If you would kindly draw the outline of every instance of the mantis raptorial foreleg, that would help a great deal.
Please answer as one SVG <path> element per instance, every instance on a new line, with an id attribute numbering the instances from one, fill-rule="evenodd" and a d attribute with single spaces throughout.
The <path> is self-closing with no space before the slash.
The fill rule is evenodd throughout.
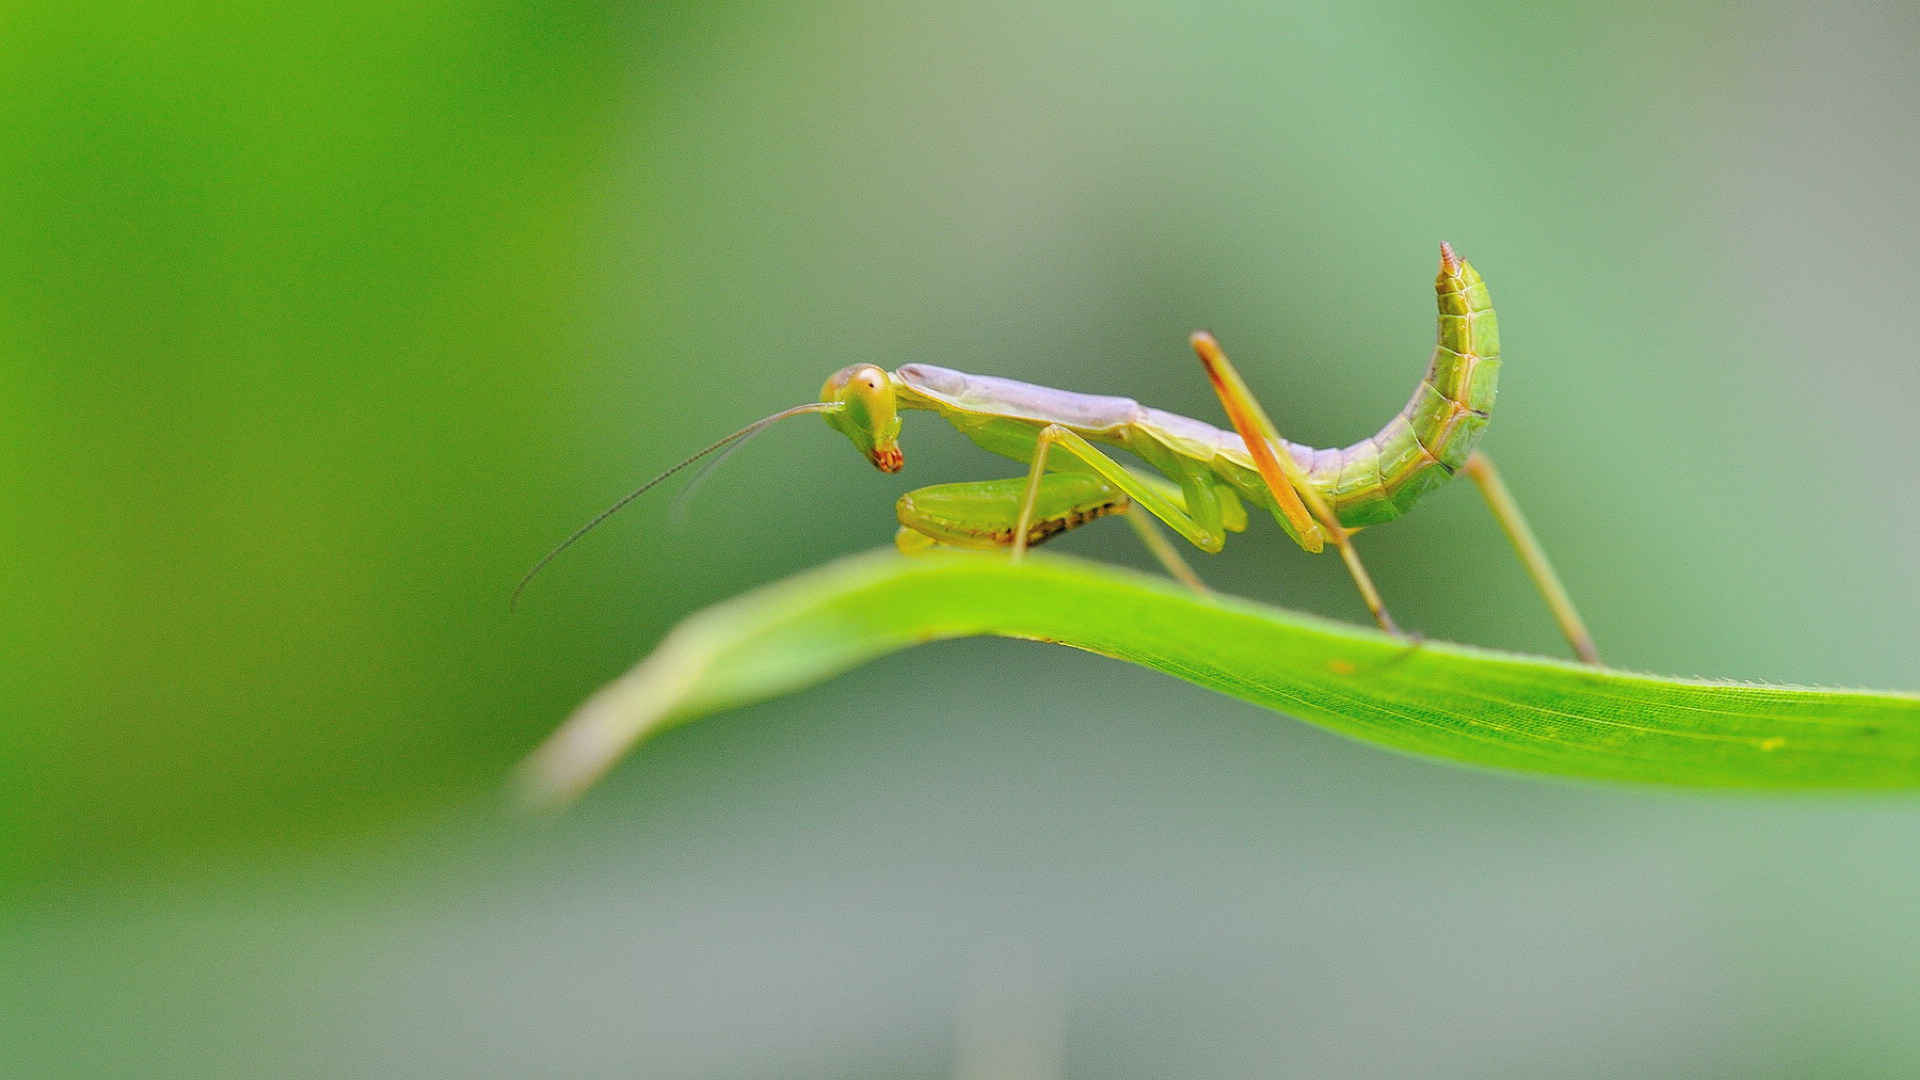
<path id="1" fill-rule="evenodd" d="M 1591 636 L 1538 541 L 1489 458 L 1476 450 L 1461 467 L 1480 491 L 1551 611 L 1562 632 L 1579 658 L 1592 665 L 1600 662 Z"/>
<path id="2" fill-rule="evenodd" d="M 896 514 L 901 524 L 895 543 L 906 554 L 918 554 L 939 546 L 967 548 L 1011 548 L 1016 535 L 1025 535 L 1028 547 L 1105 515 L 1123 515 L 1148 550 L 1174 578 L 1200 593 L 1209 591 L 1187 563 L 1122 490 L 1093 472 L 1051 472 L 1044 475 L 1023 531 L 1016 532 L 1029 484 L 1028 476 L 937 485 L 909 491 L 896 502 Z M 1159 492 L 1163 498 L 1181 499 L 1178 489 L 1161 478 L 1128 471 L 1134 483 Z M 1236 501 L 1221 506 L 1225 528 L 1232 532 L 1245 528 L 1245 511 Z"/>
<path id="3" fill-rule="evenodd" d="M 1353 547 L 1348 533 L 1290 453 L 1279 449 L 1283 442 L 1275 426 L 1211 335 L 1198 331 L 1189 339 L 1232 423 L 1246 445 L 1259 473 L 1276 500 L 1276 516 L 1301 546 L 1311 552 L 1320 550 L 1322 533 L 1334 542 L 1366 605 L 1380 627 L 1390 633 L 1400 633 Z"/>

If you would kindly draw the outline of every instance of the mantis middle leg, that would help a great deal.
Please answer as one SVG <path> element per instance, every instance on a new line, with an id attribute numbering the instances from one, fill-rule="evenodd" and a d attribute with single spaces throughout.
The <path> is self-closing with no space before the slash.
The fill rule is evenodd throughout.
<path id="1" fill-rule="evenodd" d="M 1047 475 L 1047 460 L 1055 446 L 1079 460 L 1102 479 L 1127 495 L 1133 501 L 1130 510 L 1143 510 L 1164 522 L 1195 546 L 1212 554 L 1224 546 L 1226 532 L 1232 525 L 1214 484 L 1196 475 L 1187 476 L 1182 484 L 1183 506 L 1065 426 L 1052 424 L 1039 431 L 1014 535 L 1012 557 L 1018 561 L 1028 545 L 1027 537 L 1035 517 L 1035 509 Z M 1192 576 L 1190 569 L 1184 574 L 1174 571 L 1176 577 Z"/>

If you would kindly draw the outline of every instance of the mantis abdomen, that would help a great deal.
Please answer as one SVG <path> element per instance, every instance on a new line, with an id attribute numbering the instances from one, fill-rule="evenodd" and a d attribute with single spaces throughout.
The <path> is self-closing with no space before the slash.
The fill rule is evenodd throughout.
<path id="1" fill-rule="evenodd" d="M 1343 525 L 1356 527 L 1389 521 L 1406 512 L 1427 491 L 1445 482 L 1468 459 L 1486 426 L 1496 396 L 1500 347 L 1497 319 L 1485 283 L 1471 265 L 1453 257 L 1447 250 L 1435 285 L 1439 308 L 1437 342 L 1428 369 L 1407 405 L 1375 435 L 1343 448 L 1318 450 L 1289 442 L 1287 447 L 1331 505 Z"/>

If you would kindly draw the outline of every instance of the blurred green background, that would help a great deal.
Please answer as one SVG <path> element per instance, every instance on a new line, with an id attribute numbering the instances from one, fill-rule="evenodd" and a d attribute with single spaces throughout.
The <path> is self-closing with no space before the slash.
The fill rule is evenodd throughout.
<path id="1" fill-rule="evenodd" d="M 230 5 L 12 5 L 1 14 L 0 429 L 5 441 L 0 689 L 0 1042 L 18 1075 L 1252 1076 L 1911 1075 L 1920 1067 L 1920 805 L 1903 798 L 1766 798 L 1575 786 L 1409 761 L 1093 656 L 1010 642 L 954 642 L 895 657 L 803 695 L 676 731 L 646 748 L 570 816 L 532 826 L 499 810 L 501 775 L 575 704 L 701 605 L 887 539 L 905 486 L 1016 472 L 925 416 L 908 416 L 906 474 L 880 476 L 814 420 L 773 431 L 731 459 L 675 522 L 665 496 L 642 502 L 556 564 L 509 617 L 506 592 L 544 548 L 638 479 L 745 421 L 807 398 L 843 363 L 926 361 L 1218 415 L 1183 336 L 1214 330 L 1294 439 L 1338 445 L 1371 431 L 1403 401 L 1430 347 L 1436 242 L 1450 239 L 1486 274 L 1502 316 L 1508 363 L 1489 441 L 1613 662 L 1645 671 L 1919 689 L 1915 346 L 1920 12 L 1910 5 L 1025 5 L 568 5 L 430 2 L 237 13 Z M 1563 646 L 1482 506 L 1458 486 L 1364 544 L 1401 620 L 1434 636 L 1557 655 Z M 1221 589 L 1364 622 L 1337 560 L 1307 558 L 1261 523 L 1201 569 Z M 1060 549 L 1145 566 L 1128 530 L 1112 525 L 1062 539 Z"/>

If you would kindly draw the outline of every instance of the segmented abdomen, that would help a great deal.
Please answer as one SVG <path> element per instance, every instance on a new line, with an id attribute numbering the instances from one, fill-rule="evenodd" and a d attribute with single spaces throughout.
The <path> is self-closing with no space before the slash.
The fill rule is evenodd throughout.
<path id="1" fill-rule="evenodd" d="M 1373 436 L 1344 448 L 1319 450 L 1295 444 L 1287 446 L 1331 504 L 1342 524 L 1355 527 L 1389 521 L 1407 511 L 1423 494 L 1445 482 L 1468 458 L 1487 423 L 1496 396 L 1500 347 L 1497 321 L 1485 283 L 1474 268 L 1443 243 L 1440 271 L 1435 282 L 1439 313 L 1436 346 L 1425 376 L 1405 408 Z"/>

